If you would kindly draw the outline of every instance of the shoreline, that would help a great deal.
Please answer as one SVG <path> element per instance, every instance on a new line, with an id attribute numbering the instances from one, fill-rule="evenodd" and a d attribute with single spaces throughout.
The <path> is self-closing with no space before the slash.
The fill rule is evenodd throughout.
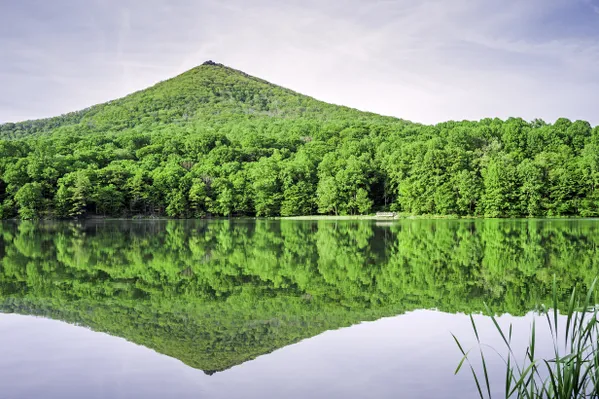
<path id="1" fill-rule="evenodd" d="M 400 214 L 392 217 L 371 215 L 320 215 L 286 216 L 260 217 L 250 216 L 216 217 L 194 218 L 146 217 L 100 217 L 96 216 L 77 218 L 69 218 L 65 219 L 57 218 L 25 219 L 14 218 L 6 219 L 0 219 L 0 222 L 4 221 L 19 222 L 25 221 L 38 222 L 78 222 L 101 221 L 168 221 L 172 220 L 181 221 L 204 221 L 243 220 L 300 221 L 337 220 L 341 221 L 348 220 L 362 220 L 385 221 L 389 222 L 403 220 L 599 220 L 599 217 L 567 216 L 549 216 L 527 217 L 495 217 L 473 216 L 441 215 L 404 215 Z"/>

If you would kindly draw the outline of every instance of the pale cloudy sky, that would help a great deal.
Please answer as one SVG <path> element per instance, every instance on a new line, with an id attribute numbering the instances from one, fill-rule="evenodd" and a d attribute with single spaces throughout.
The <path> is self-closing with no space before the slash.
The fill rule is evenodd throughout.
<path id="1" fill-rule="evenodd" d="M 420 122 L 518 116 L 529 119 L 540 117 L 550 122 L 561 116 L 599 124 L 599 0 L 198 0 L 0 0 L 0 122 L 46 117 L 76 110 L 125 95 L 180 73 L 210 59 L 325 101 Z"/>

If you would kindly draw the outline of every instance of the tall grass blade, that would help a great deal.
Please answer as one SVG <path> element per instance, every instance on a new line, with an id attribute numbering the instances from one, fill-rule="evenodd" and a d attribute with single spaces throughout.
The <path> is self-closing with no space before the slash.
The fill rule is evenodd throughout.
<path id="1" fill-rule="evenodd" d="M 560 314 L 557 280 L 554 275 L 552 289 L 551 306 L 547 309 L 543 304 L 538 308 L 543 312 L 551 337 L 553 348 L 553 357 L 549 359 L 539 358 L 540 347 L 537 341 L 537 327 L 536 318 L 532 321 L 529 340 L 522 363 L 517 362 L 512 343 L 513 327 L 511 323 L 506 335 L 493 313 L 485 303 L 486 312 L 500 336 L 507 349 L 507 359 L 497 351 L 493 350 L 504 361 L 506 369 L 504 385 L 506 398 L 557 399 L 582 399 L 590 398 L 599 399 L 599 315 L 597 285 L 598 278 L 594 279 L 586 293 L 581 295 L 577 289 L 573 288 L 564 305 L 565 313 Z M 465 352 L 457 337 L 453 336 L 463 356 L 455 371 L 456 375 L 467 361 L 480 397 L 484 398 L 483 392 L 491 398 L 491 387 L 492 377 L 489 373 L 489 363 L 483 352 L 481 338 L 478 327 L 471 314 L 470 320 L 479 348 L 486 392 L 482 390 L 481 379 L 468 358 L 469 352 Z M 560 319 L 565 322 L 564 329 L 559 328 Z"/>

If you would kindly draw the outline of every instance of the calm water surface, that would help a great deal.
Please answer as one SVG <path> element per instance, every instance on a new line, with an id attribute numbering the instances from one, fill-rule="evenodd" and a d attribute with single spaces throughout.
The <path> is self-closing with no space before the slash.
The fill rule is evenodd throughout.
<path id="1" fill-rule="evenodd" d="M 0 228 L 0 398 L 164 398 L 309 398 L 476 398 L 473 384 L 467 373 L 452 375 L 461 357 L 449 333 L 453 332 L 469 346 L 474 343 L 467 313 L 481 313 L 486 302 L 497 312 L 503 325 L 514 324 L 516 346 L 525 347 L 535 306 L 547 300 L 554 274 L 566 296 L 571 285 L 590 283 L 598 274 L 599 223 L 594 220 L 408 220 L 389 222 L 363 221 L 109 221 L 77 223 L 1 223 Z M 501 349 L 500 340 L 489 321 L 477 315 L 484 341 Z M 503 376 L 500 360 L 492 360 L 491 373 L 500 390 Z M 549 352 L 548 335 L 542 329 L 537 342 Z"/>

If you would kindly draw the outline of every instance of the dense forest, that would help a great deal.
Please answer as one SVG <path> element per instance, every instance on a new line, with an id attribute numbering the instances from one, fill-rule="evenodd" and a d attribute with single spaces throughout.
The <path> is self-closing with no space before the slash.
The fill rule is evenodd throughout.
<path id="1" fill-rule="evenodd" d="M 77 224 L 46 222 L 7 222 L 0 225 L 0 311 L 39 315 L 90 327 L 154 349 L 212 374 L 321 332 L 418 309 L 436 309 L 447 312 L 477 313 L 483 311 L 485 302 L 496 312 L 522 315 L 548 301 L 554 275 L 562 287 L 589 286 L 599 272 L 599 226 L 592 221 L 434 220 L 401 221 L 391 224 L 348 221 L 191 221 L 169 221 L 117 222 L 88 221 Z M 566 304 L 570 292 L 560 289 L 560 299 Z"/>
<path id="2" fill-rule="evenodd" d="M 285 216 L 319 214 L 338 215 L 365 214 L 378 210 L 390 210 L 407 214 L 502 217 L 521 216 L 599 216 L 599 127 L 592 128 L 588 122 L 559 119 L 552 124 L 539 120 L 529 122 L 516 118 L 442 123 L 431 127 L 321 102 L 213 62 L 208 62 L 181 75 L 124 98 L 55 118 L 0 125 L 0 218 L 67 218 L 100 215 L 125 217 L 154 215 L 184 218 L 211 216 Z"/>

